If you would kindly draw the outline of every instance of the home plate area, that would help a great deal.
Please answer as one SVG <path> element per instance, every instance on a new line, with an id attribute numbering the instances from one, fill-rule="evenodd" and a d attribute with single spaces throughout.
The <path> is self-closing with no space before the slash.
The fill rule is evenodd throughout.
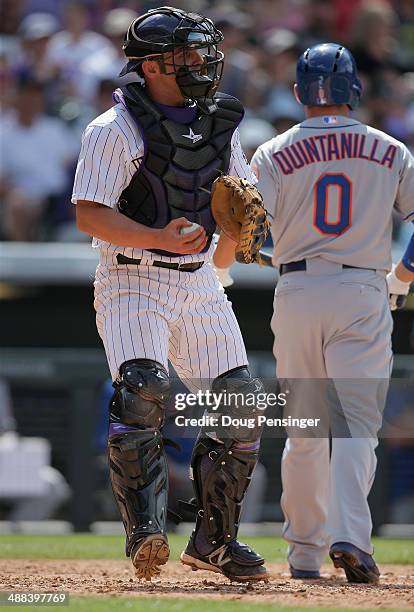
<path id="1" fill-rule="evenodd" d="M 160 576 L 151 582 L 138 582 L 134 576 L 133 568 L 129 561 L 99 560 L 7 560 L 0 560 L 0 591 L 30 591 L 67 592 L 72 596 L 111 596 L 144 598 L 150 596 L 209 598 L 257 603 L 277 604 L 289 606 L 359 608 L 364 609 L 397 607 L 402 610 L 414 608 L 414 565 L 381 565 L 382 576 L 379 585 L 347 584 L 342 572 L 327 565 L 323 567 L 321 579 L 308 581 L 295 580 L 290 577 L 286 564 L 274 563 L 267 564 L 272 576 L 268 583 L 241 584 L 229 582 L 225 577 L 206 571 L 194 571 L 176 561 L 171 561 L 163 568 Z"/>

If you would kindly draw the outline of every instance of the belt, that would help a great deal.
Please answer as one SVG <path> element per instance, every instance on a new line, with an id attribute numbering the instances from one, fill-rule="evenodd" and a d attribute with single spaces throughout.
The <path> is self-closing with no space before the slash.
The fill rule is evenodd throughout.
<path id="1" fill-rule="evenodd" d="M 286 273 L 298 271 L 306 271 L 307 267 L 306 260 L 304 259 L 299 261 L 287 263 L 285 264 L 281 264 L 279 270 L 279 275 L 281 276 Z M 367 268 L 361 268 L 361 267 L 344 264 L 342 264 L 342 268 L 347 269 L 364 269 L 376 272 L 375 270 Z"/>
<path id="2" fill-rule="evenodd" d="M 194 272 L 199 269 L 204 265 L 204 262 L 188 263 L 171 263 L 160 261 L 153 261 L 150 263 L 144 265 L 148 265 L 157 267 L 189 272 Z M 130 264 L 139 265 L 143 259 L 136 259 L 127 257 L 118 253 L 116 257 L 118 264 Z"/>

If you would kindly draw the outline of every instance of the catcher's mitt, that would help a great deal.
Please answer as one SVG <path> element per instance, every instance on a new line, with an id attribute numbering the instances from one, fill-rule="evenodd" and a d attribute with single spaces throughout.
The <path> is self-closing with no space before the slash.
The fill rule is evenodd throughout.
<path id="1" fill-rule="evenodd" d="M 224 175 L 216 179 L 212 185 L 211 200 L 212 214 L 217 224 L 227 236 L 237 243 L 235 254 L 237 262 L 249 264 L 253 262 L 260 263 L 260 249 L 265 241 L 270 227 L 262 197 L 256 187 L 244 179 L 234 176 Z"/>

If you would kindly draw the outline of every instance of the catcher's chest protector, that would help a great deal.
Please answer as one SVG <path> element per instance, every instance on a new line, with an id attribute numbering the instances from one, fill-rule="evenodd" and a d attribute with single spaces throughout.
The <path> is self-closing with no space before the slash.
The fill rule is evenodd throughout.
<path id="1" fill-rule="evenodd" d="M 225 94 L 217 94 L 214 100 L 218 109 L 208 116 L 198 109 L 194 121 L 189 124 L 178 123 L 165 117 L 162 112 L 149 98 L 142 87 L 136 84 L 131 84 L 121 89 L 125 106 L 136 121 L 144 141 L 145 155 L 140 167 L 129 185 L 122 193 L 118 204 L 120 212 L 132 219 L 147 226 L 162 228 L 171 220 L 182 216 L 203 226 L 210 238 L 217 227 L 210 210 L 210 193 L 212 182 L 222 173 L 228 173 L 231 151 L 231 138 L 244 113 L 243 109 L 238 100 Z M 159 253 L 164 251 L 153 251 Z"/>

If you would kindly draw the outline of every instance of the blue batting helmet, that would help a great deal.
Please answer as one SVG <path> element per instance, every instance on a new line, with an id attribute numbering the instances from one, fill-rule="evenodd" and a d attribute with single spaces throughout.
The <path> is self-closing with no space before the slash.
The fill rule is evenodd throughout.
<path id="1" fill-rule="evenodd" d="M 297 64 L 296 78 L 298 98 L 303 105 L 310 106 L 328 106 L 346 104 L 353 110 L 358 106 L 362 90 L 361 82 L 358 77 L 355 61 L 350 51 L 341 45 L 333 43 L 324 43 L 308 48 L 300 57 Z"/>

